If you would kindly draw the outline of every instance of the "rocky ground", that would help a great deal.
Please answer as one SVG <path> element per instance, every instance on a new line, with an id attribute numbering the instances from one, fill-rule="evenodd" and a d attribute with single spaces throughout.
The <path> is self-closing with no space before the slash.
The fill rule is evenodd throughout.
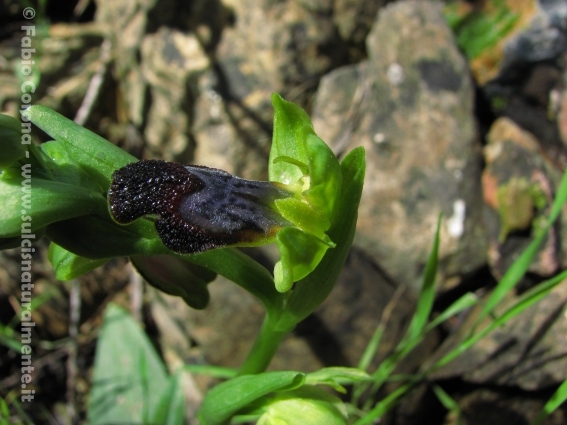
<path id="1" fill-rule="evenodd" d="M 463 19 L 451 29 L 447 22 L 487 3 L 488 17 L 501 2 L 469 2 L 450 6 L 430 1 L 340 0 L 244 0 L 146 1 L 107 0 L 68 2 L 51 0 L 42 16 L 36 16 L 39 84 L 33 99 L 74 119 L 78 114 L 87 127 L 141 158 L 158 158 L 224 169 L 243 178 L 266 179 L 272 124 L 271 92 L 303 106 L 313 118 L 316 131 L 339 156 L 360 145 L 367 151 L 367 173 L 355 243 L 335 290 L 319 310 L 298 327 L 283 344 L 271 368 L 309 371 L 328 365 L 355 365 L 372 333 L 386 313 L 389 319 L 379 359 L 399 340 L 411 315 L 439 213 L 444 213 L 436 309 L 440 310 L 468 290 L 484 297 L 531 239 L 532 231 L 546 214 L 567 163 L 567 5 L 563 0 L 509 0 L 511 24 L 473 55 Z M 555 387 L 567 377 L 567 281 L 539 304 L 489 336 L 456 361 L 437 371 L 434 378 L 458 401 L 467 424 L 530 423 Z M 139 313 L 170 367 L 192 361 L 236 367 L 243 359 L 260 324 L 262 311 L 252 298 L 230 282 L 219 279 L 211 285 L 211 305 L 204 311 L 190 311 L 181 300 L 146 289 Z M 69 284 L 56 282 L 46 260 L 45 243 L 41 242 L 34 267 L 36 297 L 47 297 L 34 314 L 38 338 L 35 388 L 54 421 L 65 416 L 66 397 Z M 82 300 L 80 324 L 78 374 L 73 383 L 77 407 L 82 416 L 101 311 L 111 299 L 129 305 L 142 288 L 127 262 L 117 260 L 80 279 Z M 18 114 L 20 90 L 16 72 L 23 21 L 19 4 L 4 1 L 0 6 L 0 104 L 3 113 Z M 517 295 L 567 266 L 567 207 L 520 286 L 505 302 L 512 303 Z M 384 424 L 456 424 L 425 385 L 401 404 Z M 431 336 L 400 368 L 409 374 L 426 360 L 441 356 L 471 325 L 474 311 Z M 7 325 L 18 310 L 17 252 L 2 252 L 0 275 L 0 320 Z M 0 394 L 17 387 L 18 368 L 14 354 L 0 345 Z M 563 424 L 567 419 L 567 409 L 552 414 L 546 424 Z M 274 250 L 266 249 L 253 254 L 266 263 L 274 262 Z M 488 37 L 500 22 L 492 22 L 472 40 Z M 208 382 L 198 381 L 202 392 Z"/>

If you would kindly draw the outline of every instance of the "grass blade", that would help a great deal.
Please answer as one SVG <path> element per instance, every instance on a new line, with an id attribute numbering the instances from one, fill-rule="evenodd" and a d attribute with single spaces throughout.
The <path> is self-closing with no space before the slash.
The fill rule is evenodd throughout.
<path id="1" fill-rule="evenodd" d="M 423 333 L 424 328 L 429 318 L 432 309 L 435 296 L 435 281 L 438 261 L 439 239 L 442 215 L 440 214 L 438 218 L 437 226 L 433 246 L 424 271 L 421 290 L 419 295 L 417 307 L 406 335 L 402 341 L 402 344 L 409 341 L 413 340 Z"/>
<path id="2" fill-rule="evenodd" d="M 541 423 L 545 418 L 559 407 L 567 400 L 567 380 L 565 380 L 559 387 L 556 391 L 544 406 L 542 410 L 538 415 L 531 425 L 537 425 Z"/>

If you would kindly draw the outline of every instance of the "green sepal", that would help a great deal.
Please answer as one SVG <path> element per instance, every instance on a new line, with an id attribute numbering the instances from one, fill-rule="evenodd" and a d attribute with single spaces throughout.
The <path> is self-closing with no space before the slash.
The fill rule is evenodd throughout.
<path id="1" fill-rule="evenodd" d="M 21 140 L 22 136 L 21 123 L 16 119 L 8 115 L 0 114 L 0 169 L 3 169 L 20 159 L 25 157 L 27 149 Z"/>
<path id="2" fill-rule="evenodd" d="M 313 271 L 324 255 L 327 249 L 334 246 L 328 237 L 326 241 L 317 238 L 312 235 L 298 229 L 292 227 L 288 227 L 281 230 L 276 236 L 276 241 L 280 254 L 280 259 L 276 264 L 274 270 L 274 280 L 276 288 L 279 292 L 287 292 L 293 285 L 293 283 L 303 278 Z"/>
<path id="3" fill-rule="evenodd" d="M 111 259 L 106 258 L 94 260 L 79 256 L 52 242 L 49 246 L 48 253 L 48 258 L 54 269 L 56 279 L 63 281 L 74 279 L 103 265 Z"/>
<path id="4" fill-rule="evenodd" d="M 208 304 L 210 298 L 207 284 L 216 279 L 216 273 L 204 268 L 174 256 L 168 255 L 159 255 L 155 256 L 138 256 L 130 257 L 131 262 L 136 269 L 147 282 L 156 288 L 168 294 L 181 297 L 190 307 L 197 309 L 204 309 Z"/>
<path id="5" fill-rule="evenodd" d="M 269 158 L 269 180 L 289 185 L 298 181 L 304 174 L 301 168 L 285 160 L 275 160 L 279 157 L 289 158 L 303 164 L 308 164 L 307 149 L 306 151 L 305 140 L 306 133 L 304 127 L 312 128 L 311 120 L 304 110 L 290 102 L 285 101 L 279 94 L 275 93 L 272 96 L 272 102 L 274 109 L 274 130 L 271 148 Z"/>

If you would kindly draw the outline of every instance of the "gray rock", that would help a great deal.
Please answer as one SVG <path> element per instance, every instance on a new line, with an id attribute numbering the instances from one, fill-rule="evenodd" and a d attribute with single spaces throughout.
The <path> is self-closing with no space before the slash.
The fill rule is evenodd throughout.
<path id="1" fill-rule="evenodd" d="M 449 413 L 444 423 L 447 425 L 455 425 L 459 424 L 468 425 L 507 424 L 532 424 L 536 417 L 543 407 L 544 402 L 536 398 L 523 395 L 512 394 L 508 391 L 500 391 L 488 389 L 480 389 L 457 399 L 461 413 L 460 417 L 453 412 Z M 567 419 L 564 411 L 558 409 L 542 422 L 548 425 L 561 425 L 565 423 Z"/>
<path id="2" fill-rule="evenodd" d="M 163 27 L 158 32 L 146 35 L 142 41 L 141 50 L 141 72 L 147 85 L 151 100 L 147 114 L 144 132 L 150 156 L 167 160 L 176 160 L 182 162 L 188 162 L 192 157 L 193 141 L 190 136 L 192 112 L 192 100 L 197 92 L 199 77 L 210 69 L 211 64 L 195 35 L 181 32 Z"/>
<path id="3" fill-rule="evenodd" d="M 567 319 L 565 306 L 567 302 L 567 282 L 562 282 L 538 303 L 530 307 L 523 313 L 489 334 L 455 360 L 432 374 L 432 378 L 439 379 L 461 376 L 467 382 L 519 387 L 529 391 L 542 390 L 562 383 L 567 375 L 567 342 L 564 337 L 567 331 Z M 463 337 L 469 334 L 481 307 L 472 310 L 463 323 L 442 345 L 431 361 L 440 358 L 446 353 L 458 346 Z M 509 294 L 497 308 L 496 315 L 501 314 L 518 300 L 516 296 Z M 489 323 L 486 319 L 477 329 L 482 329 Z"/>
<path id="4" fill-rule="evenodd" d="M 377 11 L 387 3 L 387 0 L 336 0 L 334 3 L 334 12 L 333 19 L 337 27 L 342 38 L 352 45 L 363 44 L 371 28 L 376 16 Z"/>
<path id="5" fill-rule="evenodd" d="M 347 50 L 332 20 L 327 18 L 331 13 L 331 2 L 327 0 L 291 1 L 276 2 L 267 0 L 240 0 L 225 2 L 234 10 L 235 22 L 234 26 L 226 29 L 216 52 L 219 65 L 226 79 L 226 87 L 230 95 L 254 111 L 260 99 L 269 99 L 271 93 L 277 91 L 289 100 L 307 99 L 306 95 L 312 93 L 322 75 L 339 65 L 346 63 Z"/>
<path id="6" fill-rule="evenodd" d="M 396 282 L 418 288 L 421 274 L 431 246 L 438 215 L 442 211 L 445 217 L 441 235 L 441 274 L 445 277 L 471 272 L 484 263 L 487 242 L 482 220 L 480 177 L 481 156 L 473 114 L 473 87 L 466 62 L 455 45 L 452 33 L 445 24 L 438 4 L 429 2 L 401 2 L 382 8 L 367 41 L 369 61 L 334 71 L 322 80 L 314 105 L 314 123 L 316 132 L 339 153 L 361 145 L 366 148 L 368 165 L 359 218 L 356 240 Z"/>

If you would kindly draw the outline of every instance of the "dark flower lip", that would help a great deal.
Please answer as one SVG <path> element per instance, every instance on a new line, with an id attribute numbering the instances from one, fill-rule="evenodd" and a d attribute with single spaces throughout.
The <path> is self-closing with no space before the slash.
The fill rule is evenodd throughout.
<path id="1" fill-rule="evenodd" d="M 280 228 L 291 225 L 274 210 L 274 200 L 294 196 L 279 185 L 269 182 L 245 180 L 221 170 L 200 166 L 190 166 L 158 160 L 142 160 L 128 165 L 114 172 L 108 195 L 110 212 L 114 220 L 121 224 L 127 224 L 145 215 L 157 215 L 156 229 L 165 246 L 173 251 L 181 253 L 195 253 L 232 245 L 251 245 L 271 239 Z"/>

